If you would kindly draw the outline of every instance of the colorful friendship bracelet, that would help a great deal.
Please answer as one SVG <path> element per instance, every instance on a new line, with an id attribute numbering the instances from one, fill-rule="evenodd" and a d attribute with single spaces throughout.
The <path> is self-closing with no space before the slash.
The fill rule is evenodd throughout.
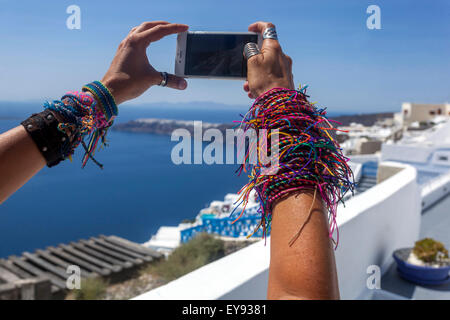
<path id="1" fill-rule="evenodd" d="M 99 103 L 105 114 L 106 121 L 112 121 L 118 114 L 118 109 L 114 98 L 108 88 L 99 81 L 95 81 L 83 86 L 82 91 L 84 92 L 88 91 L 94 96 Z"/>
<path id="2" fill-rule="evenodd" d="M 58 130 L 67 134 L 73 138 L 69 149 L 66 148 L 63 158 L 71 158 L 76 148 L 81 144 L 85 150 L 85 153 L 82 160 L 82 167 L 84 167 L 89 159 L 96 163 L 99 167 L 103 168 L 103 165 L 96 161 L 93 156 L 99 141 L 101 140 L 101 145 L 106 147 L 106 136 L 108 128 L 112 125 L 114 117 L 117 115 L 117 111 L 112 111 L 114 116 L 103 111 L 106 110 L 96 103 L 97 96 L 93 93 L 94 97 L 84 92 L 70 91 L 59 100 L 47 102 L 43 108 L 52 110 L 61 114 L 65 121 L 58 124 Z M 90 140 L 87 145 L 84 141 L 86 137 Z"/>
<path id="3" fill-rule="evenodd" d="M 331 239 L 336 230 L 337 236 L 336 245 L 340 238 L 337 229 L 336 216 L 338 203 L 343 201 L 344 195 L 349 191 L 353 192 L 354 188 L 353 174 L 347 163 L 349 159 L 342 154 L 342 150 L 332 136 L 331 132 L 338 130 L 331 125 L 333 121 L 327 119 L 325 109 L 319 109 L 313 103 L 309 103 L 305 87 L 295 90 L 280 88 L 275 88 L 268 91 L 256 99 L 249 111 L 239 123 L 244 132 L 251 129 L 256 130 L 259 137 L 260 130 L 267 130 L 268 136 L 266 141 L 274 141 L 279 149 L 278 154 L 272 154 L 268 157 L 278 156 L 278 165 L 273 169 L 274 175 L 267 175 L 264 170 L 269 166 L 261 160 L 261 153 L 268 150 L 262 150 L 260 144 L 256 143 L 257 157 L 257 163 L 253 164 L 248 161 L 253 148 L 247 147 L 245 161 L 238 169 L 239 174 L 247 173 L 250 181 L 239 192 L 240 197 L 238 201 L 244 204 L 242 212 L 234 221 L 238 220 L 244 213 L 251 191 L 255 190 L 260 202 L 261 222 L 250 236 L 262 226 L 264 238 L 269 231 L 272 218 L 272 208 L 274 203 L 281 198 L 291 193 L 306 190 L 314 190 L 314 199 L 318 193 L 324 202 L 329 214 L 329 235 Z M 278 140 L 270 134 L 270 130 L 278 130 Z"/>

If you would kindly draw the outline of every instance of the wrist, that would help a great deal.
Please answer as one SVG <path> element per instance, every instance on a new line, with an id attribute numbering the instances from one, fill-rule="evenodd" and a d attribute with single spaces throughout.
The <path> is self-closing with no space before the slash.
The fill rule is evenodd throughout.
<path id="1" fill-rule="evenodd" d="M 46 109 L 38 114 L 34 114 L 30 117 L 22 122 L 21 123 L 32 139 L 44 158 L 48 166 L 51 167 L 56 165 L 60 162 L 63 161 L 70 152 L 71 140 L 72 142 L 75 133 L 68 130 L 61 130 L 58 125 L 66 121 L 63 116 L 54 110 Z"/>
<path id="2" fill-rule="evenodd" d="M 269 91 L 270 91 L 275 88 L 283 88 L 291 90 L 295 90 L 295 86 L 291 83 L 287 81 L 279 81 L 281 82 L 272 83 L 266 86 L 262 86 L 261 88 L 253 90 L 255 91 L 256 97 L 258 97 Z"/>
<path id="3" fill-rule="evenodd" d="M 266 99 L 273 96 L 283 94 L 286 92 L 294 91 L 298 91 L 296 89 L 289 86 L 275 86 L 263 91 L 262 91 L 255 97 L 256 101 L 254 102 L 263 103 L 264 105 Z"/>
<path id="4" fill-rule="evenodd" d="M 120 80 L 116 79 L 113 79 L 104 77 L 101 81 L 105 87 L 109 90 L 113 97 L 116 102 L 117 105 L 121 104 L 124 102 L 128 100 L 121 94 L 120 85 Z"/>

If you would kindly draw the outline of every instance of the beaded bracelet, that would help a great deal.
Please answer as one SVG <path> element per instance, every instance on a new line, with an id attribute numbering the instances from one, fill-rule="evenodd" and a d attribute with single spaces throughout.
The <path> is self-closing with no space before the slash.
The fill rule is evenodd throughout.
<path id="1" fill-rule="evenodd" d="M 269 231 L 272 218 L 273 204 L 279 199 L 292 193 L 307 190 L 314 191 L 314 201 L 318 193 L 324 202 L 329 214 L 330 239 L 337 230 L 336 217 L 337 204 L 343 201 L 344 195 L 349 191 L 353 192 L 354 188 L 353 174 L 347 163 L 349 159 L 344 156 L 341 149 L 332 136 L 332 132 L 337 129 L 330 124 L 335 121 L 327 119 L 325 109 L 319 109 L 314 104 L 309 102 L 305 87 L 295 90 L 280 88 L 275 88 L 266 92 L 256 99 L 249 111 L 239 123 L 244 132 L 251 129 L 256 131 L 258 137 L 261 130 L 278 130 L 278 139 L 274 138 L 279 152 L 270 157 L 278 157 L 273 176 L 263 172 L 269 166 L 260 157 L 262 150 L 257 145 L 257 164 L 246 162 L 239 167 L 239 174 L 245 172 L 249 173 L 250 182 L 239 191 L 240 196 L 239 200 L 244 204 L 240 215 L 235 221 L 243 215 L 251 191 L 255 190 L 260 202 L 261 222 L 252 234 L 262 226 L 264 238 Z M 246 159 L 249 159 L 250 148 L 246 148 Z M 293 239 L 295 240 L 298 234 Z"/>

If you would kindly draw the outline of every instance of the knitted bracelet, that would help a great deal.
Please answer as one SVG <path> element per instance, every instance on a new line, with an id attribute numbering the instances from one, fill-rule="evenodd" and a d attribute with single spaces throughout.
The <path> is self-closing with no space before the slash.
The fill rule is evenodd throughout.
<path id="1" fill-rule="evenodd" d="M 235 221 L 243 215 L 251 191 L 256 190 L 260 203 L 261 222 L 255 231 L 262 225 L 264 237 L 270 230 L 273 205 L 277 200 L 291 193 L 306 190 L 314 191 L 314 200 L 317 193 L 324 202 L 329 214 L 330 229 L 329 233 L 330 239 L 337 229 L 336 218 L 337 205 L 348 191 L 353 191 L 354 187 L 353 175 L 347 163 L 349 159 L 344 156 L 338 144 L 333 138 L 332 130 L 338 130 L 331 125 L 332 120 L 327 119 L 325 109 L 320 109 L 308 101 L 306 86 L 297 90 L 282 88 L 275 88 L 268 91 L 256 99 L 249 111 L 239 123 L 244 132 L 251 129 L 257 131 L 258 135 L 262 130 L 266 130 L 267 140 L 275 143 L 278 153 L 271 153 L 270 157 L 277 157 L 276 165 L 271 172 L 275 174 L 267 174 L 264 170 L 268 168 L 267 161 L 263 162 L 259 155 L 268 150 L 261 150 L 259 142 L 257 149 L 257 164 L 245 163 L 240 166 L 239 173 L 245 172 L 249 173 L 250 182 L 241 189 L 239 201 L 244 202 L 244 209 Z M 251 150 L 247 147 L 246 154 L 246 159 L 250 158 L 249 154 Z M 277 130 L 277 135 L 269 133 L 273 130 Z"/>

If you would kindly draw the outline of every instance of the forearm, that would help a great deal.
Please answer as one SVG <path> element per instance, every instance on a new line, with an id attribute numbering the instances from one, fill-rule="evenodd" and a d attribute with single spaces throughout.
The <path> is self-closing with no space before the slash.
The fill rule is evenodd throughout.
<path id="1" fill-rule="evenodd" d="M 339 299 L 339 293 L 333 246 L 329 234 L 329 228 L 327 220 L 327 213 L 318 194 L 313 202 L 314 191 L 292 194 L 274 205 L 271 232 L 271 261 L 269 271 L 268 299 Z M 300 231 L 295 242 L 291 242 L 292 238 Z"/>
<path id="2" fill-rule="evenodd" d="M 6 199 L 22 186 L 32 177 L 44 167 L 46 163 L 44 158 L 38 149 L 36 145 L 23 126 L 19 126 L 0 135 L 0 203 L 4 202 Z"/>
<path id="3" fill-rule="evenodd" d="M 90 120 L 78 114 L 78 120 L 74 120 L 76 116 L 72 112 L 72 118 L 68 117 L 68 113 L 59 107 L 63 105 L 68 106 L 73 101 L 65 97 L 64 101 L 48 104 L 44 104 L 45 110 L 30 117 L 21 123 L 22 125 L 0 135 L 0 188 L 0 203 L 4 202 L 7 198 L 21 187 L 45 165 L 52 167 L 70 156 L 79 143 L 81 137 L 80 130 L 85 129 L 85 134 L 94 131 L 98 122 L 95 117 L 93 122 L 89 123 L 84 120 Z M 88 117 L 96 116 L 100 113 L 94 111 L 98 103 L 91 93 L 84 93 L 85 110 L 92 106 L 91 111 Z M 80 123 L 87 123 L 89 127 L 76 127 Z"/>
<path id="4" fill-rule="evenodd" d="M 338 299 L 339 295 L 336 270 L 332 244 L 332 238 L 336 230 L 336 209 L 346 192 L 352 189 L 351 171 L 337 143 L 328 132 L 333 129 L 325 115 L 309 102 L 304 87 L 297 90 L 282 88 L 273 88 L 258 98 L 242 122 L 245 130 L 256 129 L 260 134 L 266 134 L 270 137 L 270 162 L 262 156 L 254 166 L 241 165 L 241 171 L 246 168 L 251 180 L 242 190 L 244 202 L 250 197 L 250 190 L 255 190 L 261 203 L 261 226 L 264 235 L 271 234 L 271 260 L 269 274 L 268 299 Z M 269 143 L 263 140 L 259 144 L 258 155 L 266 155 Z M 250 160 L 252 149 L 248 148 L 246 156 Z M 271 130 L 269 135 L 267 129 Z"/>

